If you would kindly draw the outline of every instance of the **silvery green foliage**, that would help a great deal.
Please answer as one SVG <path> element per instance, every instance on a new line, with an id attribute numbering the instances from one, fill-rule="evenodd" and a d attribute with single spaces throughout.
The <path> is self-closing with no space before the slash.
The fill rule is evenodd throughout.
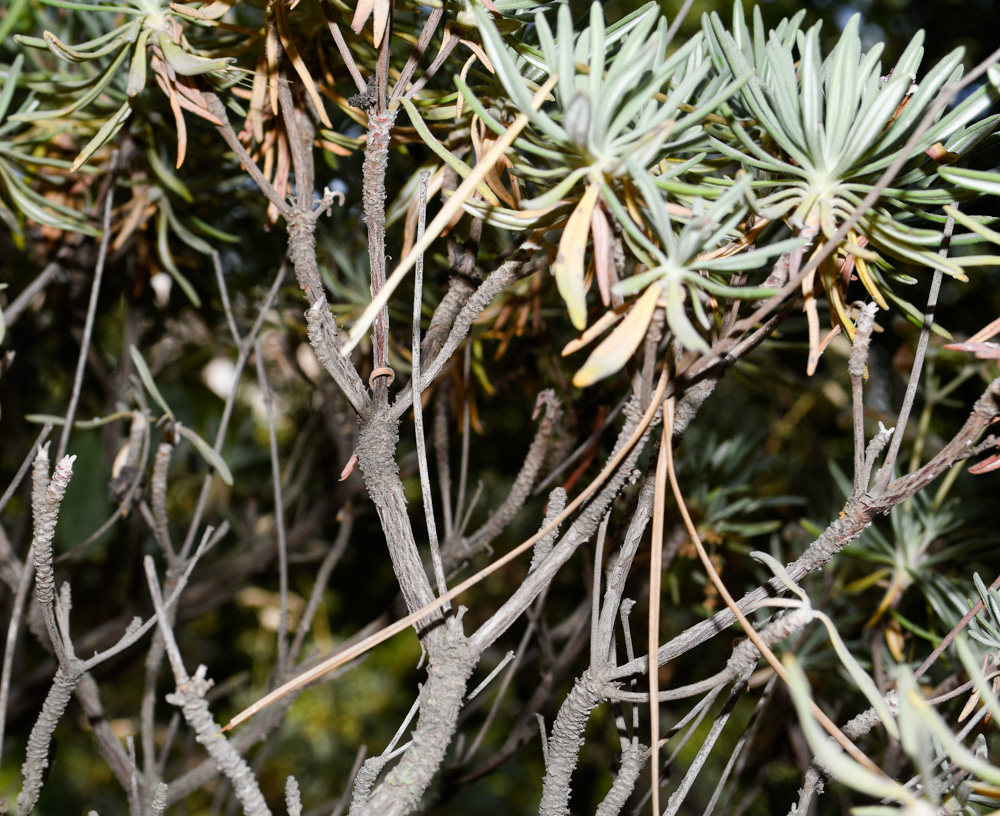
<path id="1" fill-rule="evenodd" d="M 803 32 L 801 12 L 766 34 L 759 9 L 749 26 L 737 1 L 730 32 L 716 14 L 705 15 L 702 34 L 672 48 L 665 23 L 652 2 L 613 26 L 605 26 L 600 4 L 592 5 L 588 27 L 575 34 L 568 5 L 559 5 L 554 25 L 542 10 L 536 14 L 533 37 L 523 30 L 506 37 L 482 8 L 472 9 L 495 75 L 479 74 L 491 86 L 456 81 L 465 101 L 491 130 L 502 134 L 513 110 L 527 114 L 531 124 L 518 141 L 512 172 L 530 192 L 518 212 L 479 201 L 466 203 L 466 210 L 507 230 L 564 224 L 565 233 L 578 232 L 595 196 L 583 191 L 599 186 L 599 204 L 613 215 L 642 274 L 617 286 L 618 295 L 639 294 L 652 282 L 664 280 L 669 325 L 689 349 L 708 347 L 687 316 L 707 328 L 703 291 L 733 295 L 721 273 L 754 269 L 793 245 L 759 240 L 756 253 L 741 253 L 746 244 L 718 251 L 737 239 L 750 214 L 785 223 L 808 241 L 829 241 L 905 147 L 906 163 L 896 180 L 862 216 L 843 246 L 869 264 L 861 279 L 884 308 L 883 291 L 906 308 L 889 290 L 878 270 L 889 271 L 888 257 L 935 268 L 964 280 L 966 267 L 996 262 L 992 255 L 939 256 L 944 216 L 926 211 L 993 189 L 996 182 L 987 173 L 947 167 L 994 142 L 1000 115 L 975 121 L 990 103 L 990 85 L 979 86 L 947 113 L 940 101 L 962 74 L 960 48 L 920 77 L 923 34 L 917 34 L 888 75 L 882 76 L 881 44 L 862 54 L 857 15 L 848 22 L 835 48 L 823 59 L 817 25 Z M 581 282 L 569 283 L 558 257 L 553 271 L 577 329 L 586 325 Z M 533 112 L 531 93 L 553 72 L 559 75 L 551 103 Z M 930 110 L 934 120 L 911 147 L 905 146 Z M 973 231 L 953 236 L 955 244 L 979 240 Z M 753 288 L 741 290 L 744 298 L 766 294 Z"/>
<path id="2" fill-rule="evenodd" d="M 532 125 L 516 143 L 520 153 L 512 171 L 538 194 L 521 202 L 524 209 L 540 212 L 537 220 L 480 202 L 469 202 L 465 208 L 490 223 L 508 228 L 557 224 L 567 213 L 564 203 L 577 201 L 582 187 L 590 193 L 589 207 L 603 207 L 621 226 L 625 243 L 645 272 L 618 284 L 617 295 L 637 294 L 656 282 L 667 303 L 667 323 L 687 348 L 706 350 L 707 344 L 688 316 L 689 309 L 704 330 L 711 324 L 703 306 L 710 294 L 737 296 L 728 285 L 732 272 L 757 268 L 794 245 L 780 240 L 751 253 L 740 253 L 738 224 L 750 214 L 747 202 L 749 178 L 736 182 L 707 176 L 710 144 L 704 129 L 704 117 L 718 109 L 752 77 L 749 70 L 735 77 L 714 71 L 700 34 L 670 51 L 667 22 L 652 2 L 612 26 L 606 26 L 600 4 L 592 4 L 588 27 L 576 35 L 567 5 L 559 6 L 555 29 L 540 11 L 535 18 L 536 44 L 526 44 L 521 36 L 505 40 L 489 16 L 477 9 L 480 32 L 501 89 L 511 108 L 528 114 Z M 494 132 L 504 133 L 503 112 L 489 107 L 489 96 L 457 79 L 465 101 Z M 554 73 L 559 73 L 552 105 L 533 113 L 531 106 L 532 89 Z M 553 269 L 575 324 L 582 329 L 573 312 L 582 312 L 582 295 L 563 285 L 559 257 Z M 583 226 L 567 218 L 561 252 L 573 226 L 582 233 L 579 243 L 585 243 L 590 217 L 584 212 Z M 768 289 L 744 288 L 737 295 L 748 299 L 768 294 Z M 704 252 L 729 246 L 718 258 L 697 260 Z M 641 224 L 627 212 L 628 202 L 642 212 Z"/>
<path id="3" fill-rule="evenodd" d="M 759 11 L 755 11 L 752 31 L 747 25 L 739 2 L 735 4 L 732 32 L 728 31 L 717 14 L 705 16 L 703 26 L 709 51 L 719 72 L 736 77 L 751 72 L 754 77 L 742 86 L 735 104 L 722 107 L 728 124 L 713 131 L 712 147 L 737 161 L 755 177 L 756 209 L 767 218 L 785 218 L 793 227 L 816 226 L 828 241 L 876 182 L 879 175 L 898 158 L 918 124 L 939 101 L 948 84 L 961 79 L 963 50 L 957 48 L 921 77 L 923 32 L 917 34 L 885 77 L 880 60 L 882 43 L 863 54 L 858 31 L 859 15 L 852 16 L 831 53 L 824 60 L 819 49 L 819 24 L 802 33 L 799 14 L 765 36 Z M 940 108 L 934 121 L 908 151 L 907 163 L 891 188 L 883 192 L 876 206 L 863 214 L 856 229 L 883 253 L 962 277 L 964 268 L 984 259 L 942 259 L 936 254 L 941 242 L 940 230 L 911 226 L 912 211 L 951 203 L 968 195 L 946 179 L 926 152 L 940 142 L 950 162 L 963 158 L 995 133 L 1000 117 L 993 116 L 969 125 L 989 104 L 989 88 L 981 86 L 944 115 Z"/>

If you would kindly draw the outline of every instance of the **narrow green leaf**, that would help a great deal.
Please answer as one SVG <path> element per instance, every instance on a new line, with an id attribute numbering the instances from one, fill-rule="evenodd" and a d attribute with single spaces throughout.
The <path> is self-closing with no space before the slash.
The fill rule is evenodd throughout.
<path id="1" fill-rule="evenodd" d="M 843 784 L 877 799 L 887 798 L 893 801 L 912 802 L 916 798 L 901 785 L 888 777 L 873 773 L 852 758 L 830 740 L 825 732 L 821 729 L 810 708 L 811 697 L 807 678 L 796 659 L 790 655 L 782 659 L 788 673 L 789 689 L 803 732 L 810 747 L 816 756 L 832 773 Z"/>
<path id="2" fill-rule="evenodd" d="M 841 662 L 866 698 L 878 714 L 882 724 L 893 738 L 899 739 L 899 732 L 895 719 L 892 715 L 881 693 L 873 680 L 861 667 L 847 646 L 843 641 L 837 628 L 833 621 L 823 613 L 816 611 L 816 617 L 820 619 L 826 627 L 833 646 Z"/>
<path id="3" fill-rule="evenodd" d="M 670 277 L 666 281 L 667 321 L 671 329 L 685 348 L 692 351 L 709 352 L 709 345 L 693 325 L 687 315 L 685 304 L 687 290 L 676 278 Z"/>
<path id="4" fill-rule="evenodd" d="M 788 573 L 784 566 L 769 554 L 761 551 L 753 551 L 749 553 L 751 558 L 767 566 L 778 579 L 791 591 L 807 603 L 809 602 L 807 594 L 794 581 Z"/>
<path id="5" fill-rule="evenodd" d="M 165 210 L 162 206 L 157 213 L 157 253 L 160 260 L 166 270 L 175 280 L 195 307 L 201 307 L 200 298 L 190 282 L 180 271 L 175 264 L 169 243 L 168 228 L 169 221 Z"/>
<path id="6" fill-rule="evenodd" d="M 431 132 L 422 119 L 415 105 L 408 99 L 402 97 L 401 102 L 407 113 L 414 127 L 427 147 L 428 147 L 463 179 L 467 178 L 472 172 L 472 168 L 449 151 Z M 480 182 L 475 189 L 493 206 L 500 206 L 500 201 L 485 182 Z"/>
<path id="7" fill-rule="evenodd" d="M 559 72 L 559 79 L 557 88 L 562 99 L 562 106 L 565 111 L 577 91 L 575 79 L 576 75 L 574 53 L 574 33 L 572 16 L 568 4 L 560 4 L 557 13 L 558 41 L 555 46 L 556 62 L 550 64 L 550 71 L 555 70 Z M 536 20 L 542 15 L 538 13 Z"/>
<path id="8" fill-rule="evenodd" d="M 832 156 L 839 155 L 846 146 L 859 104 L 861 89 L 859 82 L 860 39 L 858 33 L 860 14 L 853 14 L 845 26 L 835 47 L 830 55 L 831 67 L 826 94 L 825 129 L 828 147 Z"/>
<path id="9" fill-rule="evenodd" d="M 179 423 L 175 423 L 174 428 L 179 434 L 193 443 L 200 454 L 210 466 L 216 469 L 224 483 L 229 486 L 233 486 L 233 476 L 228 466 L 221 456 L 204 440 L 194 432 Z"/>
<path id="10" fill-rule="evenodd" d="M 130 348 L 130 355 L 136 367 L 138 373 L 147 392 L 161 408 L 168 417 L 172 420 L 173 414 L 156 385 L 151 373 L 142 356 L 136 346 L 132 345 Z"/>
<path id="11" fill-rule="evenodd" d="M 509 50 L 504 42 L 491 17 L 480 4 L 476 4 L 474 11 L 476 22 L 483 39 L 483 44 L 501 82 L 518 110 L 528 116 L 530 121 L 548 137 L 559 142 L 565 142 L 565 131 L 548 116 L 540 111 L 536 111 L 531 104 L 532 95 L 516 66 Z"/>
<path id="12" fill-rule="evenodd" d="M 242 240 L 237 236 L 223 231 L 194 215 L 187 216 L 191 222 L 196 228 L 210 237 L 222 242 L 232 244 L 237 244 Z"/>
<path id="13" fill-rule="evenodd" d="M 29 414 L 25 416 L 25 421 L 35 424 L 51 424 L 55 426 L 65 426 L 65 418 L 53 415 L 45 414 Z"/>
<path id="14" fill-rule="evenodd" d="M 160 199 L 160 206 L 167 218 L 170 227 L 177 236 L 186 244 L 199 253 L 206 255 L 211 255 L 213 249 L 211 245 L 188 229 L 177 217 L 168 199 L 165 196 Z"/>
<path id="15" fill-rule="evenodd" d="M 147 13 L 141 8 L 128 6 L 106 5 L 98 5 L 87 3 L 70 2 L 69 0 L 42 0 L 43 4 L 55 7 L 81 11 L 92 13 L 95 12 L 101 12 L 120 13 L 134 15 L 140 15 Z"/>
<path id="16" fill-rule="evenodd" d="M 0 161 L 0 186 L 7 190 L 21 214 L 38 223 L 60 229 L 85 234 L 96 238 L 101 233 L 82 221 L 79 213 L 56 205 L 46 199 L 25 183 L 22 176 L 10 170 L 4 161 Z"/>
<path id="17" fill-rule="evenodd" d="M 599 94 L 605 67 L 605 55 L 608 45 L 605 32 L 605 23 L 601 3 L 592 3 L 590 10 L 590 72 L 588 78 L 590 98 L 595 99 Z"/>
<path id="18" fill-rule="evenodd" d="M 174 42 L 166 32 L 157 31 L 157 41 L 167 62 L 176 73 L 186 76 L 196 76 L 223 70 L 235 63 L 236 59 L 231 57 L 219 58 L 208 58 L 189 53 Z"/>
<path id="19" fill-rule="evenodd" d="M 122 64 L 129 51 L 128 46 L 123 44 L 118 55 L 108 68 L 87 92 L 81 95 L 68 105 L 58 109 L 15 114 L 9 117 L 12 121 L 20 121 L 31 122 L 63 118 L 76 111 L 82 109 L 99 96 L 116 76 L 118 69 Z M 108 121 L 114 121 L 114 117 Z"/>
<path id="20" fill-rule="evenodd" d="M 1000 173 L 993 171 L 983 171 L 943 165 L 938 167 L 938 172 L 940 176 L 953 183 L 976 191 L 980 193 L 995 196 L 1000 195 Z"/>
<path id="21" fill-rule="evenodd" d="M 24 55 L 19 53 L 7 72 L 7 76 L 4 82 L 2 91 L 0 91 L 0 121 L 3 121 L 13 97 L 24 61 Z M 2 22 L 0 28 L 3 28 Z M 9 16 L 13 12 L 9 12 Z M 3 22 L 7 22 L 6 18 Z"/>
<path id="22" fill-rule="evenodd" d="M 799 65 L 802 126 L 806 145 L 815 164 L 825 165 L 828 160 L 824 127 L 824 105 L 822 75 L 822 63 L 819 44 L 819 35 L 820 23 L 816 23 L 806 34 L 799 34 L 800 61 Z"/>
<path id="23" fill-rule="evenodd" d="M 75 172 L 99 149 L 116 135 L 131 115 L 131 107 L 128 100 L 119 109 L 100 129 L 75 159 L 71 168 L 71 172 Z"/>
<path id="24" fill-rule="evenodd" d="M 186 202 L 191 203 L 194 199 L 188 188 L 181 180 L 161 159 L 155 147 L 151 146 L 145 153 L 148 162 L 153 173 L 162 184 L 181 198 Z"/>

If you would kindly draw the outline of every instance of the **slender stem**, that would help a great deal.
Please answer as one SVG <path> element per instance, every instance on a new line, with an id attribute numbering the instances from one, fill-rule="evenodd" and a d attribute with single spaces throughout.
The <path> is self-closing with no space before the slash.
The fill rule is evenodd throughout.
<path id="1" fill-rule="evenodd" d="M 439 492 L 441 496 L 444 525 L 445 540 L 450 541 L 454 532 L 454 519 L 451 504 L 451 481 L 448 436 L 449 432 L 448 423 L 448 404 L 447 397 L 450 389 L 446 387 L 438 387 L 435 398 L 434 442 L 436 461 L 439 477 Z"/>
<path id="2" fill-rule="evenodd" d="M 457 46 L 461 38 L 451 32 L 442 43 L 438 54 L 427 69 L 405 92 L 404 98 L 412 100 L 415 96 L 436 74 Z"/>
<path id="3" fill-rule="evenodd" d="M 695 0 L 685 0 L 682 6 L 677 13 L 673 22 L 670 26 L 665 37 L 664 47 L 670 44 L 690 10 Z"/>
<path id="4" fill-rule="evenodd" d="M 435 518 L 431 484 L 428 465 L 420 386 L 421 344 L 421 324 L 423 292 L 423 258 L 420 257 L 415 267 L 412 336 L 412 373 L 415 434 L 425 517 L 432 563 L 439 594 L 444 595 L 447 589 Z M 427 187 L 429 172 L 424 171 L 421 175 L 417 233 L 418 238 L 423 234 L 426 221 Z M 445 610 L 451 609 L 449 604 Z"/>
<path id="5" fill-rule="evenodd" d="M 421 57 L 425 52 L 444 14 L 443 6 L 431 11 L 418 39 L 394 86 L 389 101 L 389 105 L 398 104 L 396 100 L 405 92 Z"/>
<path id="6" fill-rule="evenodd" d="M 213 249 L 212 256 L 212 260 L 227 323 L 234 341 L 238 346 L 241 342 L 241 337 L 237 326 L 223 272 L 221 265 L 221 260 L 218 252 Z"/>
<path id="7" fill-rule="evenodd" d="M 855 460 L 854 471 L 854 494 L 859 495 L 868 488 L 867 480 L 863 476 L 865 469 L 865 446 L 863 382 L 867 372 L 866 364 L 871 335 L 874 327 L 874 313 L 877 306 L 873 303 L 869 303 L 863 309 L 857 321 L 857 331 L 849 359 L 848 370 L 852 384 L 852 398 Z"/>
<path id="8" fill-rule="evenodd" d="M 284 262 L 279 269 L 274 281 L 262 304 L 255 323 L 240 345 L 233 375 L 233 384 L 225 403 L 213 447 L 216 452 L 220 452 L 226 435 L 234 406 L 240 378 L 253 346 L 253 342 L 262 327 L 265 317 L 274 303 L 284 279 L 287 267 Z M 197 503 L 179 557 L 180 561 L 185 561 L 192 546 L 203 515 L 215 471 L 210 469 L 205 475 Z"/>
<path id="9" fill-rule="evenodd" d="M 463 375 L 463 408 L 462 441 L 459 476 L 459 482 L 455 513 L 457 518 L 462 518 L 467 487 L 471 422 L 471 409 L 470 404 L 471 398 L 470 389 L 471 341 L 467 340 L 465 349 Z M 458 533 L 464 534 L 464 524 Z"/>
<path id="10" fill-rule="evenodd" d="M 214 93 L 203 92 L 209 112 L 224 124 L 216 127 L 230 148 L 235 153 L 241 164 L 268 200 L 286 218 L 292 213 L 292 209 L 254 162 L 240 141 L 229 121 L 225 106 Z"/>
<path id="11" fill-rule="evenodd" d="M 86 362 L 91 341 L 106 258 L 111 236 L 110 227 L 114 187 L 111 183 L 106 196 L 102 227 L 102 235 L 93 279 L 88 307 L 70 401 L 63 428 L 61 432 L 56 461 L 61 461 L 65 454 L 79 401 Z M 118 162 L 118 153 L 116 149 L 111 158 L 111 176 L 115 175 Z"/>
<path id="12" fill-rule="evenodd" d="M 26 474 L 31 468 L 39 449 L 45 442 L 51 432 L 53 427 L 51 423 L 46 423 L 39 434 L 23 462 L 14 478 L 8 486 L 0 500 L 0 513 L 5 508 Z"/>
<path id="13" fill-rule="evenodd" d="M 263 350 L 259 335 L 254 342 L 258 383 L 263 395 L 268 427 L 269 449 L 271 462 L 279 572 L 280 614 L 277 633 L 278 651 L 277 677 L 283 678 L 288 668 L 288 558 L 279 456 L 275 426 L 272 396 L 263 362 Z"/>
<path id="14" fill-rule="evenodd" d="M 0 760 L 2 760 L 3 743 L 5 732 L 7 708 L 14 659 L 24 606 L 32 585 L 32 580 L 34 573 L 34 566 L 30 551 L 23 565 L 15 594 L 11 606 L 11 615 L 8 626 L 2 668 L 0 672 Z"/>
<path id="15" fill-rule="evenodd" d="M 320 4 L 329 28 L 342 59 L 357 87 L 359 92 L 364 93 L 367 88 L 366 82 L 362 76 L 344 38 L 336 19 L 329 0 L 321 0 Z"/>
<path id="16" fill-rule="evenodd" d="M 921 330 L 904 398 L 896 424 L 896 431 L 874 484 L 873 495 L 879 495 L 884 491 L 892 476 L 894 464 L 898 456 L 915 398 L 930 337 L 943 275 L 941 270 L 935 269 L 933 273 Z M 954 218 L 949 215 L 943 231 L 942 245 L 939 254 L 943 257 L 947 256 L 955 223 Z"/>
<path id="17" fill-rule="evenodd" d="M 53 261 L 48 264 L 26 288 L 14 299 L 3 313 L 4 322 L 9 330 L 28 306 L 35 296 L 46 288 L 62 269 L 58 262 Z"/>

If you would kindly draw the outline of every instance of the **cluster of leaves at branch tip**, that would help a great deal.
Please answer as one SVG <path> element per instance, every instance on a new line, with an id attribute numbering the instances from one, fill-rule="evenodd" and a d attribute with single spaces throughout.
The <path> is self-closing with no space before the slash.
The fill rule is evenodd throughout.
<path id="1" fill-rule="evenodd" d="M 707 351 L 716 297 L 759 298 L 774 293 L 762 285 L 732 286 L 729 275 L 754 271 L 779 255 L 823 247 L 897 156 L 919 123 L 961 75 L 961 48 L 919 77 L 923 33 L 916 36 L 884 78 L 880 62 L 881 44 L 862 54 L 856 14 L 826 59 L 820 55 L 819 25 L 800 31 L 804 10 L 766 35 L 758 8 L 750 25 L 737 1 L 729 30 L 717 14 L 705 15 L 701 32 L 668 54 L 665 23 L 652 3 L 608 27 L 599 3 L 591 6 L 590 26 L 575 34 L 567 5 L 559 6 L 555 31 L 543 13 L 536 14 L 537 45 L 505 37 L 481 9 L 474 9 L 486 51 L 510 103 L 531 115 L 516 173 L 538 191 L 517 210 L 471 200 L 465 209 L 501 228 L 562 227 L 551 269 L 572 323 L 581 332 L 589 323 L 588 288 L 596 280 L 604 307 L 617 306 L 571 347 L 574 352 L 619 320 L 621 324 L 593 351 L 573 380 L 581 388 L 617 372 L 638 348 L 656 308 L 665 309 L 669 327 L 689 350 Z M 983 84 L 931 124 L 907 153 L 904 170 L 802 286 L 810 325 L 810 372 L 822 348 L 814 289 L 825 289 L 836 327 L 854 339 L 856 315 L 845 294 L 853 274 L 882 309 L 892 303 L 912 320 L 919 314 L 889 284 L 914 282 L 891 266 L 898 261 L 939 269 L 962 281 L 969 267 L 997 262 L 994 255 L 939 256 L 942 219 L 926 210 L 993 190 L 996 175 L 954 167 L 988 143 L 1000 120 L 997 114 L 978 120 L 996 91 Z M 605 248 L 609 222 L 617 224 L 636 265 L 631 276 L 618 281 Z M 526 105 L 531 84 L 556 71 L 560 75 L 552 105 L 535 112 Z M 477 90 L 458 80 L 465 101 L 491 130 L 502 134 L 503 126 Z M 954 237 L 952 244 L 980 240 L 976 232 Z"/>

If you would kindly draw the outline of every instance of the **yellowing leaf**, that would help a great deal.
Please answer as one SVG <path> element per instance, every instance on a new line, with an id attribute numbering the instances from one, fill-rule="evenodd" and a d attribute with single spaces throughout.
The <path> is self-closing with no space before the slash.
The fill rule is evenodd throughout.
<path id="1" fill-rule="evenodd" d="M 584 365 L 573 378 L 573 384 L 578 387 L 586 387 L 620 370 L 634 353 L 645 337 L 663 287 L 658 283 L 654 283 L 642 295 L 622 322 L 592 353 Z"/>
<path id="2" fill-rule="evenodd" d="M 567 305 L 571 321 L 577 330 L 583 330 L 586 325 L 587 314 L 584 283 L 586 249 L 591 227 L 591 219 L 601 187 L 593 181 L 587 188 L 582 198 L 566 223 L 552 267 L 559 293 Z"/>
<path id="3" fill-rule="evenodd" d="M 624 316 L 625 312 L 618 312 L 614 310 L 609 310 L 590 326 L 578 337 L 572 340 L 562 349 L 561 356 L 568 356 L 590 344 L 593 340 L 617 322 Z"/>

